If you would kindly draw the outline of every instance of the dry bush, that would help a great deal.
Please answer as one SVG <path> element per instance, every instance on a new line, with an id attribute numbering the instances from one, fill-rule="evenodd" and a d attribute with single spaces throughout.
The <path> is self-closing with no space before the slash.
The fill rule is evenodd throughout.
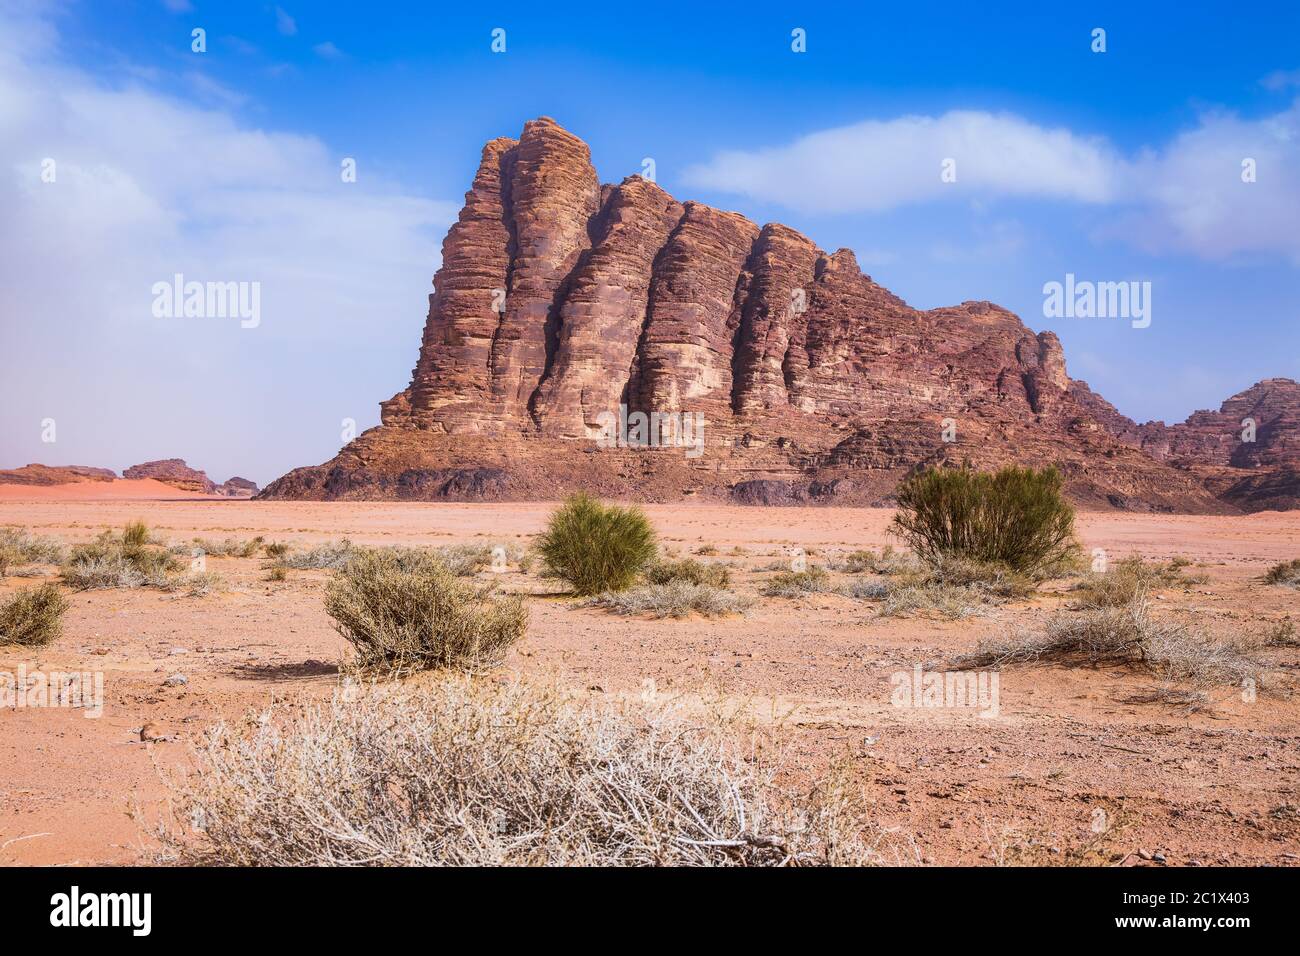
<path id="1" fill-rule="evenodd" d="M 752 599 L 738 595 L 730 591 L 707 584 L 695 584 L 685 580 L 672 580 L 665 584 L 653 584 L 631 588 L 621 592 L 607 592 L 586 603 L 590 606 L 601 607 L 622 615 L 649 614 L 656 618 L 672 617 L 677 618 L 688 617 L 692 611 L 708 617 L 741 613 L 753 604 Z"/>
<path id="2" fill-rule="evenodd" d="M 436 553 L 452 573 L 458 576 L 472 576 L 482 569 L 491 565 L 493 557 L 492 547 L 484 545 L 463 544 L 442 547 L 437 549 Z"/>
<path id="3" fill-rule="evenodd" d="M 980 644 L 975 653 L 959 659 L 960 666 L 993 667 L 1024 663 L 1055 663 L 1075 666 L 1132 665 L 1141 667 L 1171 681 L 1187 681 L 1198 685 L 1237 684 L 1248 678 L 1259 682 L 1261 664 L 1240 649 L 1174 622 L 1154 618 L 1148 600 L 1139 596 L 1126 605 L 1118 607 L 1095 607 L 1077 613 L 1061 612 L 1050 618 L 1042 632 L 1021 632 Z"/>
<path id="4" fill-rule="evenodd" d="M 47 583 L 36 587 L 20 589 L 9 598 L 0 602 L 0 645 L 11 645 L 33 646 L 47 644 L 57 638 L 61 631 L 63 616 L 68 608 L 68 602 L 56 585 Z"/>
<path id="5" fill-rule="evenodd" d="M 346 691 L 328 702 L 269 710 L 236 726 L 216 725 L 196 747 L 192 771 L 169 775 L 173 813 L 158 830 L 165 858 L 185 863 L 244 866 L 489 865 L 689 866 L 694 865 L 850 865 L 877 862 L 879 832 L 869 827 L 860 791 L 842 774 L 831 774 L 819 788 L 799 798 L 776 789 L 772 776 L 720 728 L 693 726 L 671 712 L 655 709 L 624 713 L 601 701 L 577 699 L 555 689 L 515 683 L 505 685 L 448 675 L 417 689 L 369 687 L 350 700 Z"/>
<path id="6" fill-rule="evenodd" d="M 899 508 L 891 527 L 925 563 L 933 565 L 946 558 L 959 558 L 988 565 L 1001 565 L 1028 576 L 1048 574 L 1078 550 L 1073 538 L 1074 510 L 1062 493 L 1063 478 L 1055 468 L 1038 469 L 1009 466 L 994 472 L 978 472 L 967 466 L 960 468 L 931 468 L 906 478 L 895 491 Z"/>
<path id="7" fill-rule="evenodd" d="M 325 607 L 339 631 L 357 650 L 356 666 L 364 670 L 402 671 L 446 667 L 475 670 L 499 664 L 507 649 L 524 635 L 528 616 L 520 597 L 492 597 L 492 587 L 480 587 L 461 580 L 436 556 L 423 551 L 388 549 L 358 549 L 334 578 L 327 591 Z"/>
<path id="8" fill-rule="evenodd" d="M 256 555 L 263 545 L 264 538 L 259 536 L 248 540 L 240 540 L 232 538 L 227 538 L 220 542 L 198 538 L 193 538 L 193 545 L 208 556 L 250 558 Z"/>
<path id="9" fill-rule="evenodd" d="M 1133 556 L 1114 563 L 1104 572 L 1089 572 L 1072 590 L 1080 595 L 1075 607 L 1089 608 L 1126 607 L 1151 591 L 1174 586 L 1188 586 L 1204 582 L 1204 575 L 1185 575 L 1182 570 L 1192 563 L 1180 558 L 1163 563 L 1146 561 L 1140 556 Z"/>
<path id="10" fill-rule="evenodd" d="M 644 572 L 645 579 L 650 584 L 661 585 L 677 582 L 683 582 L 695 585 L 706 585 L 716 588 L 728 588 L 731 584 L 729 569 L 723 564 L 702 562 L 688 558 L 677 561 L 660 560 L 648 565 Z"/>
<path id="11" fill-rule="evenodd" d="M 1290 586 L 1300 588 L 1300 557 L 1287 562 L 1282 562 L 1270 568 L 1264 577 L 1264 581 L 1269 584 Z"/>
<path id="12" fill-rule="evenodd" d="M 225 580 L 218 574 L 208 571 L 194 571 L 188 573 L 170 576 L 154 585 L 160 590 L 171 592 L 183 592 L 186 596 L 199 597 L 225 589 Z"/>
<path id="13" fill-rule="evenodd" d="M 117 538 L 108 530 L 90 543 L 73 546 L 61 570 L 63 581 L 75 590 L 115 588 L 157 587 L 166 590 L 171 589 L 172 577 L 182 567 L 170 550 L 150 540 L 147 527 L 140 521 L 128 525 Z"/>
<path id="14" fill-rule="evenodd" d="M 274 559 L 282 558 L 292 550 L 292 545 L 287 542 L 275 541 L 264 543 L 263 548 L 264 552 L 267 557 Z"/>
<path id="15" fill-rule="evenodd" d="M 31 535 L 26 529 L 17 527 L 2 527 L 0 531 L 0 577 L 6 576 L 11 569 L 30 564 L 60 564 L 64 557 L 64 546 L 55 539 Z"/>
<path id="16" fill-rule="evenodd" d="M 1284 647 L 1289 648 L 1300 647 L 1300 637 L 1294 624 L 1289 617 L 1276 623 L 1270 630 L 1262 642 L 1264 647 Z"/>
<path id="17" fill-rule="evenodd" d="M 273 565 L 270 569 L 266 580 L 279 582 L 287 580 L 287 569 L 281 565 Z"/>
<path id="18" fill-rule="evenodd" d="M 606 505 L 584 493 L 571 497 L 551 514 L 546 530 L 537 540 L 536 547 L 550 572 L 567 581 L 578 595 L 587 596 L 628 588 L 656 554 L 655 531 L 640 508 Z"/>
<path id="19" fill-rule="evenodd" d="M 792 598 L 796 598 L 812 593 L 823 593 L 833 590 L 830 577 L 821 566 L 813 566 L 801 571 L 784 571 L 773 576 L 764 586 L 763 593 L 768 596 Z"/>
<path id="20" fill-rule="evenodd" d="M 336 570 L 344 567 L 352 558 L 358 550 L 347 538 L 338 541 L 321 544 L 305 550 L 279 556 L 279 563 L 288 568 L 299 570 Z"/>
<path id="21" fill-rule="evenodd" d="M 922 612 L 931 612 L 951 620 L 963 619 L 988 613 L 990 606 L 1000 602 L 989 593 L 977 587 L 944 584 L 940 582 L 922 581 L 912 583 L 888 584 L 878 614 L 887 617 L 900 617 Z"/>

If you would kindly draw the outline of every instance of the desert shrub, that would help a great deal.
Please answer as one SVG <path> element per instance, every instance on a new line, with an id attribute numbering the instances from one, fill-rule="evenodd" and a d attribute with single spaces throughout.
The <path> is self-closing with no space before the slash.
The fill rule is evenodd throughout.
<path id="1" fill-rule="evenodd" d="M 267 580 L 279 582 L 287 580 L 287 569 L 281 565 L 275 565 L 270 568 L 268 575 Z"/>
<path id="2" fill-rule="evenodd" d="M 1265 636 L 1262 642 L 1265 647 L 1286 647 L 1291 648 L 1300 647 L 1300 635 L 1290 617 L 1276 623 Z"/>
<path id="3" fill-rule="evenodd" d="M 479 670 L 500 663 L 507 649 L 523 636 L 527 623 L 526 611 L 519 597 L 493 597 L 490 587 L 479 587 L 457 578 L 439 558 L 426 552 L 361 549 L 337 572 L 327 592 L 325 605 L 339 632 L 356 648 L 359 669 L 396 672 L 439 667 Z"/>
<path id="4" fill-rule="evenodd" d="M 587 596 L 626 589 L 655 556 L 656 542 L 653 528 L 640 508 L 605 505 L 583 493 L 571 497 L 551 514 L 546 530 L 538 539 L 536 547 L 550 572 L 568 582 L 577 594 Z"/>
<path id="5" fill-rule="evenodd" d="M 7 575 L 11 569 L 28 564 L 57 564 L 62 562 L 64 555 L 63 545 L 54 539 L 31 535 L 26 529 L 15 527 L 0 528 L 0 577 Z"/>
<path id="6" fill-rule="evenodd" d="M 45 645 L 57 638 L 61 630 L 63 617 L 69 604 L 57 586 L 47 583 L 34 587 L 21 589 L 8 598 L 0 602 L 0 645 L 9 644 L 26 646 Z"/>
<path id="7" fill-rule="evenodd" d="M 183 574 L 169 575 L 149 581 L 149 586 L 156 587 L 160 590 L 168 592 L 181 592 L 187 596 L 200 597 L 225 588 L 225 580 L 220 575 L 210 571 L 194 571 Z"/>
<path id="8" fill-rule="evenodd" d="M 140 547 L 150 543 L 150 535 L 148 527 L 145 522 L 137 520 L 129 523 L 124 527 L 121 538 L 122 545 L 129 548 Z"/>
<path id="9" fill-rule="evenodd" d="M 1150 591 L 1177 585 L 1189 585 L 1204 580 L 1196 576 L 1186 577 L 1181 570 L 1191 563 L 1175 559 L 1166 563 L 1148 562 L 1138 555 L 1115 562 L 1104 572 L 1089 572 L 1071 590 L 1079 595 L 1075 606 L 1085 608 L 1126 607 Z"/>
<path id="10" fill-rule="evenodd" d="M 345 566 L 359 550 L 347 538 L 334 542 L 330 542 L 312 547 L 306 550 L 280 556 L 279 560 L 285 567 L 298 570 L 336 570 Z"/>
<path id="11" fill-rule="evenodd" d="M 264 537 L 259 536 L 252 539 L 242 541 L 234 538 L 227 538 L 221 542 L 197 538 L 193 539 L 194 546 L 210 556 L 251 558 L 262 548 Z"/>
<path id="12" fill-rule="evenodd" d="M 140 521 L 127 526 L 119 537 L 107 531 L 91 542 L 73 546 L 61 570 L 63 581 L 76 590 L 107 588 L 131 588 L 145 586 L 167 588 L 171 577 L 181 566 L 169 549 L 150 542 L 147 529 Z"/>
<path id="13" fill-rule="evenodd" d="M 716 588 L 728 588 L 731 584 L 729 568 L 720 564 L 702 562 L 688 558 L 677 561 L 658 560 L 648 565 L 645 570 L 644 575 L 647 582 L 656 585 L 662 585 L 674 582 L 683 582 L 695 585 L 706 585 Z"/>
<path id="14" fill-rule="evenodd" d="M 462 544 L 437 548 L 437 553 L 452 573 L 458 576 L 471 576 L 491 565 L 493 558 L 492 548 L 486 545 Z"/>
<path id="15" fill-rule="evenodd" d="M 1237 684 L 1247 678 L 1259 680 L 1260 664 L 1234 646 L 1175 623 L 1152 616 L 1149 602 L 1140 595 L 1127 605 L 1090 608 L 1081 612 L 1062 612 L 1051 617 L 1042 632 L 1020 632 L 980 644 L 975 653 L 961 659 L 962 666 L 1003 666 L 1011 664 L 1046 662 L 1078 666 L 1135 665 L 1156 673 L 1168 680 L 1184 680 L 1199 684 Z"/>
<path id="16" fill-rule="evenodd" d="M 1265 574 L 1264 579 L 1266 583 L 1276 585 L 1284 585 L 1294 587 L 1300 587 L 1300 557 L 1289 561 L 1276 564 Z"/>
<path id="17" fill-rule="evenodd" d="M 877 578 L 854 577 L 849 580 L 840 584 L 835 588 L 836 592 L 850 598 L 861 600 L 880 600 L 886 598 L 893 588 L 892 584 Z"/>
<path id="18" fill-rule="evenodd" d="M 793 598 L 812 593 L 823 593 L 832 589 L 830 577 L 821 566 L 813 566 L 801 571 L 785 571 L 774 575 L 764 586 L 763 593 L 768 596 Z"/>
<path id="19" fill-rule="evenodd" d="M 1053 467 L 1040 470 L 1010 466 L 994 472 L 978 472 L 968 467 L 928 469 L 903 480 L 896 493 L 899 510 L 891 527 L 923 561 L 934 566 L 945 559 L 960 558 L 986 565 L 1001 565 L 1024 575 L 1040 575 L 1067 560 L 1076 549 L 1073 537 L 1074 509 L 1062 495 L 1063 478 Z"/>
<path id="20" fill-rule="evenodd" d="M 591 600 L 590 605 L 605 608 L 615 613 L 627 615 L 648 614 L 656 618 L 674 617 L 681 618 L 695 612 L 707 617 L 741 613 L 752 604 L 752 600 L 715 586 L 676 579 L 666 583 L 645 585 L 617 592 L 607 592 Z"/>
<path id="21" fill-rule="evenodd" d="M 990 605 L 996 603 L 988 593 L 976 587 L 955 585 L 932 582 L 919 582 L 888 585 L 878 614 L 888 617 L 902 617 L 921 612 L 931 612 L 952 620 L 962 619 L 987 613 Z"/>
<path id="22" fill-rule="evenodd" d="M 275 559 L 281 558 L 288 554 L 293 546 L 287 542 L 274 541 L 276 542 L 268 542 L 263 545 L 264 552 L 267 557 Z"/>
<path id="23" fill-rule="evenodd" d="M 595 699 L 581 699 L 548 687 L 447 676 L 419 688 L 377 687 L 296 708 L 281 704 L 234 725 L 218 724 L 197 744 L 192 768 L 167 772 L 174 814 L 158 829 L 165 859 L 190 864 L 254 866 L 526 865 L 530 866 L 849 865 L 882 862 L 881 832 L 870 825 L 860 787 L 852 787 L 846 771 L 826 775 L 814 790 L 801 794 L 776 789 L 774 773 L 722 728 L 694 726 L 661 708 L 627 711 Z"/>

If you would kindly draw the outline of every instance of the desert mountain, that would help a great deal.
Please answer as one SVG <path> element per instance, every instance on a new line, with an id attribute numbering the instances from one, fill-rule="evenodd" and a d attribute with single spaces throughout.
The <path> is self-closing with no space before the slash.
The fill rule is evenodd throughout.
<path id="1" fill-rule="evenodd" d="M 519 139 L 499 138 L 487 143 L 462 212 L 446 237 L 411 384 L 382 405 L 382 425 L 365 432 L 325 465 L 297 469 L 269 485 L 262 497 L 324 499 L 551 499 L 573 488 L 638 500 L 678 500 L 687 495 L 769 504 L 800 502 L 863 504 L 883 502 L 901 477 L 917 465 L 969 461 L 982 467 L 1008 462 L 1059 465 L 1075 500 L 1096 507 L 1213 512 L 1296 506 L 1300 489 L 1296 382 L 1272 379 L 1181 425 L 1135 424 L 1069 374 L 1057 335 L 1030 331 L 1015 314 L 985 301 L 919 312 L 862 273 L 851 250 L 826 252 L 792 229 L 675 198 L 640 176 L 602 186 L 583 142 L 545 117 L 527 123 Z M 1252 447 L 1243 451 L 1240 419 L 1253 409 L 1260 417 Z M 646 429 L 637 413 L 659 416 Z"/>

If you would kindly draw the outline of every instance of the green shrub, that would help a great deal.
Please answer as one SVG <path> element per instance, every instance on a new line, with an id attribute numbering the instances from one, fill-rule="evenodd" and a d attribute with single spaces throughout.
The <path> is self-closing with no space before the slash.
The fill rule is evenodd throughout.
<path id="1" fill-rule="evenodd" d="M 655 561 L 645 568 L 645 578 L 649 584 L 662 585 L 678 581 L 696 585 L 705 585 L 717 588 L 726 588 L 730 586 L 730 574 L 728 568 L 720 564 L 711 564 L 688 558 L 677 561 Z"/>
<path id="2" fill-rule="evenodd" d="M 9 644 L 28 646 L 48 644 L 58 636 L 61 630 L 62 618 L 68 607 L 67 600 L 54 584 L 46 583 L 33 588 L 25 588 L 18 591 L 10 598 L 0 603 L 0 645 Z"/>
<path id="3" fill-rule="evenodd" d="M 122 544 L 126 547 L 139 547 L 149 543 L 149 529 L 143 521 L 138 520 L 127 524 L 124 528 L 121 539 Z"/>
<path id="4" fill-rule="evenodd" d="M 967 466 L 958 469 L 940 468 L 922 471 L 902 481 L 896 493 L 899 509 L 892 528 L 925 563 L 936 565 L 946 558 L 956 557 L 990 565 L 1001 565 L 1025 575 L 1043 574 L 1068 559 L 1076 548 L 1073 537 L 1074 509 L 1062 496 L 1063 479 L 1055 468 L 1039 470 L 1009 466 L 994 472 L 978 472 Z"/>
<path id="5" fill-rule="evenodd" d="M 501 662 L 507 649 L 524 635 L 528 615 L 519 597 L 492 597 L 490 587 L 479 587 L 460 579 L 437 557 L 424 551 L 385 549 L 379 550 L 357 549 L 344 567 L 337 571 L 326 594 L 326 611 L 336 622 L 336 629 L 356 648 L 358 669 L 397 672 L 433 668 L 483 669 Z"/>
<path id="6" fill-rule="evenodd" d="M 551 514 L 546 531 L 538 538 L 537 547 L 549 572 L 569 582 L 577 594 L 585 596 L 626 589 L 656 554 L 655 532 L 644 514 L 638 507 L 607 506 L 583 493 L 571 497 Z"/>

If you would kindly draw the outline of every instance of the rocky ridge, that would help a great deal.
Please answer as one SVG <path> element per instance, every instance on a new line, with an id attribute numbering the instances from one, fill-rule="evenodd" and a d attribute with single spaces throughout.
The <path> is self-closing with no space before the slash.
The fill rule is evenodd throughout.
<path id="1" fill-rule="evenodd" d="M 553 498 L 574 488 L 643 501 L 699 496 L 755 503 L 881 503 L 912 467 L 967 461 L 982 467 L 1014 462 L 1061 467 L 1071 496 L 1085 505 L 1140 510 L 1224 512 L 1299 504 L 1296 383 L 1272 379 L 1181 425 L 1135 424 L 1067 372 L 1061 344 L 1053 332 L 1034 333 L 1009 311 L 985 301 L 920 312 L 863 274 L 851 250 L 823 251 L 796 230 L 673 198 L 654 183 L 636 176 L 601 186 L 585 143 L 545 116 L 526 124 L 519 139 L 497 138 L 486 145 L 462 211 L 446 238 L 411 384 L 382 405 L 382 425 L 361 435 L 325 465 L 297 469 L 267 486 L 265 498 L 463 500 Z M 639 413 L 671 422 L 654 433 L 684 436 L 683 414 L 704 422 L 703 435 L 641 448 L 633 422 Z M 1252 449 L 1242 450 L 1237 421 L 1253 409 L 1260 417 Z"/>

